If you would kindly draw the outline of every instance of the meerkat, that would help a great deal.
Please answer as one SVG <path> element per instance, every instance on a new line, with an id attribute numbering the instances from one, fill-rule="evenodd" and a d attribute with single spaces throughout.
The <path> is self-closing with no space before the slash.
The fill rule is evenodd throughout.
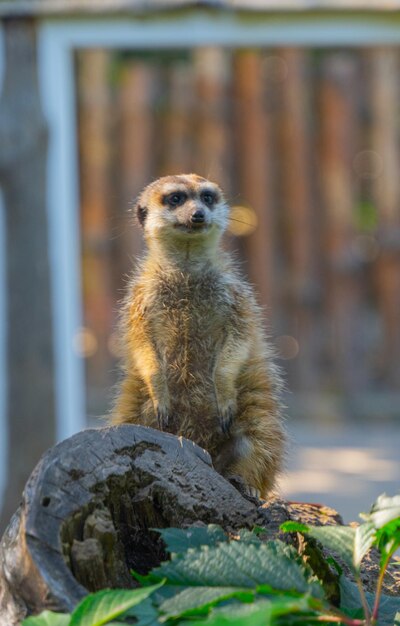
<path id="1" fill-rule="evenodd" d="M 136 201 L 135 212 L 143 231 L 148 250 L 131 278 L 121 318 L 122 377 L 112 415 L 112 423 L 136 423 L 156 428 L 191 439 L 210 453 L 215 469 L 225 476 L 239 475 L 250 494 L 264 497 L 271 490 L 282 463 L 285 438 L 279 399 L 280 377 L 272 358 L 272 351 L 264 335 L 262 314 L 251 287 L 238 272 L 231 255 L 221 248 L 221 238 L 229 219 L 229 208 L 219 187 L 213 182 L 194 174 L 163 177 L 148 185 Z"/>

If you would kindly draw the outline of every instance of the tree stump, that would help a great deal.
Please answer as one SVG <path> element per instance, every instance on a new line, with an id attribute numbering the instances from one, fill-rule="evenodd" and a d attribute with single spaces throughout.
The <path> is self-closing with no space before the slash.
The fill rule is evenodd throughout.
<path id="1" fill-rule="evenodd" d="M 132 568 L 141 573 L 147 572 L 167 557 L 162 540 L 154 529 L 216 523 L 231 533 L 239 528 L 263 525 L 269 537 L 278 537 L 280 524 L 287 519 L 320 524 L 341 523 L 340 517 L 333 509 L 311 505 L 291 505 L 275 498 L 265 502 L 246 497 L 213 469 L 207 452 L 188 440 L 142 426 L 122 425 L 114 427 L 84 431 L 51 448 L 42 458 L 29 479 L 24 491 L 21 505 L 11 520 L 0 545 L 0 626 L 15 626 L 26 616 L 47 609 L 69 613 L 88 592 L 103 588 L 133 587 L 137 585 L 128 571 Z"/>
<path id="2" fill-rule="evenodd" d="M 135 583 L 129 573 L 130 567 L 144 573 L 166 557 L 161 541 L 152 528 L 172 526 L 186 526 L 197 522 L 216 523 L 231 528 L 255 524 L 258 509 L 213 470 L 209 454 L 190 441 L 145 427 L 123 425 L 116 427 L 84 431 L 50 449 L 42 458 L 25 487 L 22 503 L 12 519 L 2 539 L 0 556 L 0 623 L 9 626 L 15 624 L 27 614 L 34 614 L 46 609 L 70 611 L 87 592 L 106 587 L 133 587 Z"/>

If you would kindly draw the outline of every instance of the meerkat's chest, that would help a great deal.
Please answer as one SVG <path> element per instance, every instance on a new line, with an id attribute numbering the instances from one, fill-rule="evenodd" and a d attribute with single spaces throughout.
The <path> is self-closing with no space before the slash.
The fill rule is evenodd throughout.
<path id="1" fill-rule="evenodd" d="M 215 351 L 222 339 L 232 311 L 232 300 L 229 290 L 221 279 L 216 274 L 211 274 L 199 277 L 181 276 L 174 279 L 160 281 L 158 287 L 156 301 L 153 302 L 153 314 L 159 330 L 160 341 L 168 351 L 177 354 L 181 351 L 189 350 L 193 358 L 206 358 Z"/>

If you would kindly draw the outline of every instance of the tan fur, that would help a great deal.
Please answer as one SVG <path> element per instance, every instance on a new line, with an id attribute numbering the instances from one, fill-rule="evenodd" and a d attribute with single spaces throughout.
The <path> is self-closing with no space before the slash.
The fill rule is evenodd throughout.
<path id="1" fill-rule="evenodd" d="M 278 398 L 281 381 L 271 359 L 271 350 L 264 337 L 262 319 L 251 288 L 237 272 L 230 255 L 220 249 L 220 239 L 230 216 L 220 189 L 209 181 L 192 174 L 162 178 L 149 185 L 138 199 L 137 210 L 142 222 L 149 251 L 134 274 L 128 290 L 122 318 L 123 377 L 112 416 L 113 423 L 128 422 L 163 428 L 168 431 L 191 439 L 210 452 L 216 469 L 225 475 L 241 475 L 250 491 L 257 490 L 263 497 L 272 488 L 283 457 L 284 435 Z M 176 189 L 188 197 L 179 207 L 171 208 L 166 199 Z M 191 216 L 196 209 L 202 209 L 206 224 L 192 225 Z M 205 190 L 214 193 L 215 201 L 211 207 L 202 201 Z"/>

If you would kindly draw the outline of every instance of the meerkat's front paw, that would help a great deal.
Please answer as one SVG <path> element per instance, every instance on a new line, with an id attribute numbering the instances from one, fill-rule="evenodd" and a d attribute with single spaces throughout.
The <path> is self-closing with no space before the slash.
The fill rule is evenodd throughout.
<path id="1" fill-rule="evenodd" d="M 246 485 L 245 494 L 253 498 L 260 499 L 261 497 L 261 493 L 259 489 L 255 487 L 248 485 Z"/>
<path id="2" fill-rule="evenodd" d="M 230 404 L 223 409 L 219 411 L 219 417 L 218 417 L 221 429 L 224 434 L 229 434 L 234 420 L 234 409 Z"/>
<path id="3" fill-rule="evenodd" d="M 164 407 L 163 408 L 159 407 L 156 410 L 156 415 L 158 424 L 158 428 L 162 431 L 167 428 L 169 423 L 170 417 L 168 410 Z"/>
<path id="4" fill-rule="evenodd" d="M 259 489 L 255 487 L 248 484 L 241 476 L 233 474 L 226 477 L 233 485 L 244 497 L 252 499 L 257 499 L 257 500 L 261 499 L 261 493 Z"/>

